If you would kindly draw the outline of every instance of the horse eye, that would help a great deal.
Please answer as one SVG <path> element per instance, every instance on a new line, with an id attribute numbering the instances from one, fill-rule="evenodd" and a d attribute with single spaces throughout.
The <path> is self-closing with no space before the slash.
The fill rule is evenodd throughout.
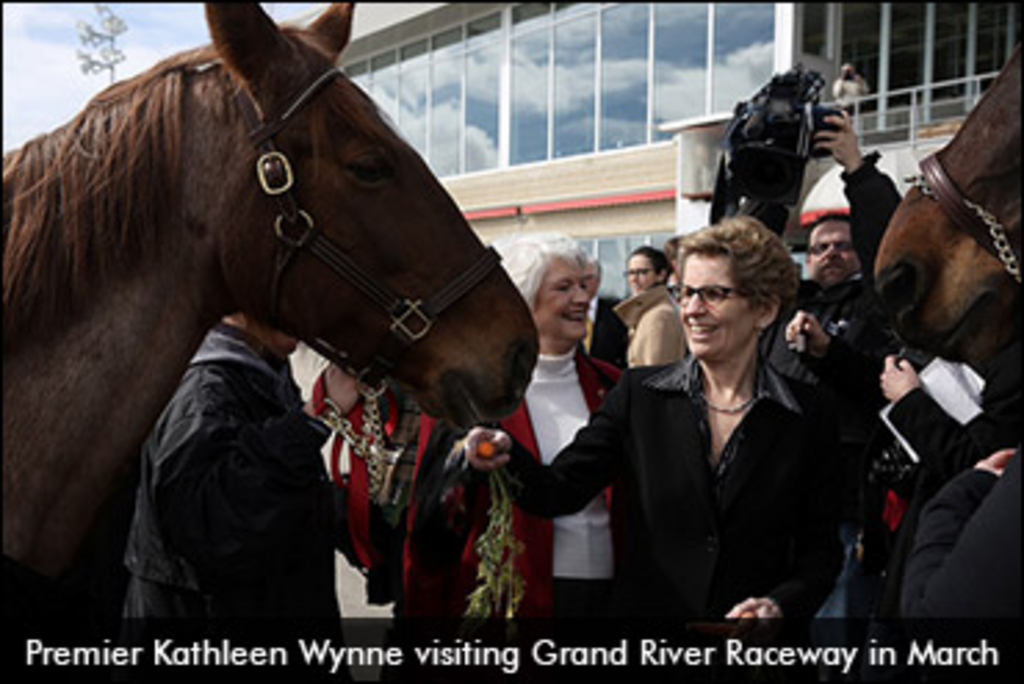
<path id="1" fill-rule="evenodd" d="M 358 182 L 369 185 L 376 185 L 388 180 L 394 176 L 394 170 L 390 164 L 382 158 L 378 157 L 367 157 L 348 163 L 345 167 Z"/>

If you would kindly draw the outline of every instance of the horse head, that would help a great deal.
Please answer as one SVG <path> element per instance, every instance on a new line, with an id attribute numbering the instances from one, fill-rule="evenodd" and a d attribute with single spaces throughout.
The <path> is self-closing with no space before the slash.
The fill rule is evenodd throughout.
<path id="1" fill-rule="evenodd" d="M 209 3 L 206 11 L 215 49 L 239 91 L 239 110 L 251 109 L 250 120 L 229 136 L 231 148 L 212 138 L 223 133 L 194 133 L 191 143 L 199 148 L 224 150 L 214 175 L 186 182 L 186 204 L 196 208 L 189 221 L 204 232 L 220 225 L 223 278 L 232 308 L 242 310 L 291 333 L 336 362 L 374 382 L 390 374 L 413 392 L 425 412 L 464 425 L 509 414 L 522 400 L 537 353 L 536 333 L 528 308 L 491 251 L 485 250 L 456 205 L 413 148 L 390 127 L 371 100 L 334 66 L 349 40 L 353 12 L 351 4 L 334 4 L 305 30 L 278 28 L 256 4 Z"/>
<path id="2" fill-rule="evenodd" d="M 5 555 L 51 577 L 66 569 L 107 497 L 138 456 L 138 448 L 167 403 L 206 332 L 225 315 L 239 312 L 305 340 L 371 383 L 391 374 L 413 392 L 426 412 L 464 425 L 511 413 L 523 398 L 538 348 L 531 314 L 492 250 L 486 250 L 425 164 L 385 121 L 372 102 L 334 66 L 349 39 L 352 6 L 333 6 L 307 29 L 277 27 L 257 5 L 225 3 L 206 7 L 213 45 L 170 56 L 152 68 L 103 90 L 65 126 L 37 137 L 4 158 L 3 538 Z"/>
<path id="3" fill-rule="evenodd" d="M 975 363 L 985 360 L 1020 334 L 1020 218 L 1021 104 L 1020 46 L 947 146 L 922 163 L 924 173 L 916 187 L 910 190 L 892 217 L 882 241 L 875 266 L 877 288 L 900 335 L 908 344 L 949 359 Z"/>

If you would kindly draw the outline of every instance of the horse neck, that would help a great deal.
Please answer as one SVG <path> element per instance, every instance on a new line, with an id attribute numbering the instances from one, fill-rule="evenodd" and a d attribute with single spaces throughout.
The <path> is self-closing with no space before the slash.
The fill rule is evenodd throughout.
<path id="1" fill-rule="evenodd" d="M 68 566 L 110 491 L 137 460 L 139 446 L 174 390 L 191 356 L 214 319 L 202 296 L 214 271 L 212 253 L 205 254 L 196 242 L 187 249 L 163 249 L 158 263 L 147 264 L 116 282 L 107 283 L 91 297 L 89 306 L 63 332 L 37 344 L 24 344 L 4 357 L 4 553 L 48 575 L 57 575 Z"/>

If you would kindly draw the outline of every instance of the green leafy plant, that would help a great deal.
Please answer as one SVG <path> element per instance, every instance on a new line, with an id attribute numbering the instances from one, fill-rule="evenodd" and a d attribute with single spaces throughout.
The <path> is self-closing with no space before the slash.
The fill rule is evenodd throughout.
<path id="1" fill-rule="evenodd" d="M 469 595 L 463 628 L 464 632 L 472 631 L 488 618 L 503 617 L 507 620 L 513 620 L 523 597 L 525 589 L 525 580 L 516 568 L 516 561 L 526 548 L 515 535 L 513 523 L 513 504 L 515 489 L 522 485 L 503 469 L 490 472 L 488 477 L 490 494 L 489 521 L 485 530 L 476 541 L 475 549 L 480 559 L 477 572 L 477 586 Z"/>

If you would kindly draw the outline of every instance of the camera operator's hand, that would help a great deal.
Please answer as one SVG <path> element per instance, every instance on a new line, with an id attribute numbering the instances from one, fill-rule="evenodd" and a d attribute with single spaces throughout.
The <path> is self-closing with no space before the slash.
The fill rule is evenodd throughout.
<path id="1" fill-rule="evenodd" d="M 860 151 L 857 136 L 853 129 L 852 120 L 848 113 L 842 111 L 842 115 L 825 116 L 824 122 L 834 126 L 839 130 L 820 130 L 815 135 L 815 148 L 829 151 L 847 174 L 851 174 L 863 164 L 863 158 Z"/>

